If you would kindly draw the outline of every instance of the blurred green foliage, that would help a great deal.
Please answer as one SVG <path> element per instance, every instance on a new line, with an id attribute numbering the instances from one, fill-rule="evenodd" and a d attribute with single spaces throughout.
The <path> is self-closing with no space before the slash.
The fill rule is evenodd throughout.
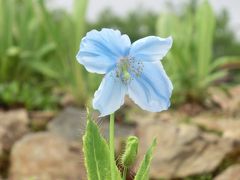
<path id="1" fill-rule="evenodd" d="M 164 37 L 169 35 L 173 35 L 174 41 L 174 45 L 173 50 L 171 50 L 167 60 L 163 61 L 167 67 L 167 73 L 169 73 L 174 84 L 174 94 L 172 100 L 173 104 L 179 104 L 188 101 L 197 101 L 202 103 L 207 95 L 207 88 L 215 82 L 230 73 L 225 69 L 219 69 L 226 63 L 239 62 L 240 49 L 240 43 L 236 39 L 233 32 L 228 25 L 229 19 L 226 11 L 222 11 L 219 15 L 215 15 L 212 9 L 208 3 L 199 7 L 196 0 L 192 0 L 190 3 L 186 5 L 180 13 L 170 9 L 172 13 L 158 15 L 157 13 L 144 11 L 145 10 L 130 12 L 127 16 L 123 17 L 116 16 L 110 9 L 106 9 L 99 17 L 97 22 L 88 23 L 87 30 L 103 28 L 101 27 L 106 27 L 118 29 L 122 32 L 127 34 L 131 37 L 132 42 L 143 37 L 150 35 L 158 35 Z M 235 76 L 236 82 L 238 76 Z"/>
<path id="2" fill-rule="evenodd" d="M 95 89 L 97 85 L 94 75 L 88 75 L 84 69 L 78 65 L 75 59 L 76 53 L 79 47 L 79 43 L 85 31 L 85 12 L 87 4 L 87 0 L 75 0 L 74 9 L 71 14 L 60 10 L 54 11 L 50 11 L 46 8 L 44 0 L 38 0 L 34 1 L 30 0 L 0 0 L 0 78 L 0 105 L 7 106 L 17 104 L 24 106 L 30 109 L 38 109 L 55 107 L 58 96 L 54 93 L 53 89 L 60 89 L 65 93 L 72 94 L 80 105 L 83 105 L 88 97 L 88 93 L 92 92 L 91 88 Z"/>
<path id="3" fill-rule="evenodd" d="M 24 106 L 29 109 L 42 109 L 43 107 L 46 109 L 52 109 L 56 108 L 57 98 L 56 96 L 52 96 L 51 93 L 47 92 L 47 90 L 51 88 L 42 86 L 34 87 L 37 83 L 29 83 L 31 82 L 25 83 L 20 83 L 16 81 L 14 81 L 4 84 L 3 82 L 0 87 L 0 101 L 5 103 L 5 106 L 10 107 L 19 107 Z"/>
<path id="4" fill-rule="evenodd" d="M 123 33 L 128 34 L 133 41 L 149 35 L 156 35 L 166 36 L 172 34 L 174 38 L 174 45 L 167 60 L 162 62 L 166 63 L 167 70 L 174 82 L 175 89 L 174 93 L 173 103 L 183 102 L 190 99 L 202 100 L 206 93 L 206 89 L 215 80 L 226 74 L 226 71 L 216 71 L 223 61 L 228 61 L 229 58 L 218 58 L 224 56 L 240 55 L 240 44 L 235 38 L 233 33 L 228 27 L 228 16 L 225 11 L 217 17 L 213 13 L 210 7 L 198 7 L 193 3 L 185 7 L 180 14 L 173 11 L 168 14 L 158 15 L 158 13 L 148 12 L 141 8 L 141 12 L 137 11 L 132 12 L 123 17 L 119 17 L 108 9 L 101 14 L 96 22 L 85 22 L 85 17 L 87 4 L 87 0 L 74 0 L 74 7 L 71 13 L 61 10 L 57 10 L 51 11 L 45 7 L 45 0 L 0 0 L 0 106 L 8 107 L 17 106 L 23 106 L 29 109 L 35 109 L 56 108 L 63 94 L 72 94 L 78 106 L 85 105 L 89 98 L 92 97 L 100 82 L 101 76 L 86 72 L 86 70 L 76 62 L 75 57 L 79 47 L 79 43 L 84 34 L 91 29 L 99 29 L 106 27 L 118 29 Z M 235 57 L 229 60 L 236 61 Z"/>
<path id="5" fill-rule="evenodd" d="M 104 27 L 109 28 L 119 29 L 121 32 L 126 34 L 130 37 L 132 42 L 133 42 L 143 37 L 156 34 L 156 23 L 158 16 L 157 14 L 153 12 L 144 11 L 135 11 L 131 12 L 124 17 L 120 17 L 114 14 L 110 9 L 105 9 L 100 15 L 97 22 L 89 22 L 87 26 L 88 31 L 89 30 L 94 29 L 98 29 L 99 30 Z"/>
<path id="6" fill-rule="evenodd" d="M 228 56 L 235 55 L 239 56 L 240 54 L 240 50 L 239 52 L 240 47 L 240 43 L 239 42 L 235 36 L 234 32 L 230 29 L 229 24 L 228 24 L 230 19 L 229 18 L 228 12 L 225 10 L 224 10 L 217 16 L 216 23 L 216 29 L 214 34 L 213 49 L 214 49 L 213 54 L 215 58 L 223 56 Z"/>
<path id="7" fill-rule="evenodd" d="M 40 1 L 34 3 L 28 0 L 25 1 L 15 0 L 4 1 L 6 0 L 0 0 L 0 66 L 0 104 L 5 105 L 22 104 L 30 108 L 41 108 L 41 106 L 52 106 L 54 102 L 51 97 L 50 88 L 48 85 L 49 81 L 42 76 L 36 69 L 37 65 L 40 64 L 48 63 L 49 57 L 57 47 L 53 43 L 49 41 L 49 37 L 46 32 L 41 12 L 43 7 Z"/>
<path id="8" fill-rule="evenodd" d="M 123 17 L 120 17 L 115 14 L 109 9 L 105 9 L 99 16 L 98 20 L 94 22 L 87 22 L 87 26 L 86 28 L 88 32 L 93 29 L 97 29 L 99 30 L 103 27 L 118 29 L 123 33 L 127 33 L 133 42 L 143 37 L 151 35 L 156 35 L 157 30 L 156 25 L 158 18 L 158 13 L 154 12 L 150 12 L 141 7 L 141 11 L 133 11 Z M 216 58 L 225 55 L 240 55 L 240 51 L 239 50 L 240 46 L 240 42 L 236 38 L 233 31 L 229 27 L 229 16 L 227 11 L 223 10 L 222 12 L 215 16 L 216 20 L 216 27 L 214 35 L 213 44 L 213 54 L 214 58 Z M 180 14 L 172 10 L 172 13 L 178 16 L 182 16 L 190 9 L 195 12 L 197 3 L 193 1 L 187 5 Z"/>
<path id="9" fill-rule="evenodd" d="M 166 14 L 161 14 L 158 19 L 157 28 L 157 35 L 164 37 L 172 35 L 174 40 L 173 46 L 167 57 L 167 59 L 164 63 L 168 73 L 173 81 L 174 89 L 173 99 L 174 103 L 182 103 L 192 101 L 203 103 L 203 102 L 208 94 L 207 89 L 215 82 L 225 78 L 228 73 L 228 69 L 222 67 L 227 64 L 232 63 L 240 63 L 240 57 L 232 56 L 219 57 L 218 59 L 213 59 L 213 49 L 214 35 L 216 31 L 216 17 L 210 5 L 206 0 L 198 6 L 188 6 L 181 15 L 177 15 L 176 13 L 170 12 Z"/>

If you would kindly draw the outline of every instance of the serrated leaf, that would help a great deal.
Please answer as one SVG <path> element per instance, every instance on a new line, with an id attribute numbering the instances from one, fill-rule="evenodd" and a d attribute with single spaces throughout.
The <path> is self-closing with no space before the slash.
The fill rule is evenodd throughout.
<path id="1" fill-rule="evenodd" d="M 134 179 L 135 180 L 148 180 L 149 178 L 149 173 L 150 165 L 152 158 L 153 151 L 155 148 L 157 144 L 156 139 L 157 138 L 155 138 L 152 143 L 150 147 L 146 153 L 142 162 L 141 163 L 140 167 Z"/>
<path id="2" fill-rule="evenodd" d="M 107 143 L 104 138 L 100 134 L 98 126 L 88 117 L 88 120 L 85 134 L 83 137 L 83 149 L 85 161 L 85 165 L 87 170 L 87 174 L 88 180 L 120 180 L 121 178 L 120 173 L 116 166 L 115 177 L 111 178 L 110 163 L 110 156 L 109 147 Z"/>

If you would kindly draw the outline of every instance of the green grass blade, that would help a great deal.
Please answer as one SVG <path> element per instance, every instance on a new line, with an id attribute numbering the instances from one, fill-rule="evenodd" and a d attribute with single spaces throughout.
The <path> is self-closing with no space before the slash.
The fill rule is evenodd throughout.
<path id="1" fill-rule="evenodd" d="M 228 72 L 225 70 L 220 70 L 222 71 L 217 71 L 208 76 L 208 78 L 207 78 L 203 81 L 201 82 L 201 86 L 203 87 L 208 85 L 208 86 L 212 84 L 213 82 L 221 79 L 227 76 Z"/>
<path id="2" fill-rule="evenodd" d="M 155 149 L 157 142 L 156 143 L 156 138 L 155 138 L 152 143 L 150 147 L 145 155 L 143 160 L 137 173 L 134 179 L 135 180 L 148 180 L 149 178 L 149 173 L 150 165 L 152 158 L 153 150 Z"/>
<path id="3" fill-rule="evenodd" d="M 195 22 L 196 30 L 196 41 L 195 41 L 197 49 L 197 68 L 199 81 L 200 81 L 205 78 L 208 74 L 210 69 L 210 64 L 212 60 L 212 56 L 213 36 L 215 29 L 215 25 L 216 21 L 214 13 L 210 5 L 207 1 L 204 1 L 199 7 L 197 10 L 196 15 L 196 24 Z"/>
<path id="4" fill-rule="evenodd" d="M 224 66 L 233 64 L 235 64 L 233 65 L 238 64 L 238 67 L 240 67 L 240 57 L 238 56 L 226 56 L 222 57 L 215 59 L 211 66 L 211 70 L 213 71 L 218 69 Z"/>
<path id="5" fill-rule="evenodd" d="M 76 46 L 77 48 L 79 47 L 79 43 L 84 34 L 85 30 L 85 22 L 86 24 L 85 20 L 86 12 L 88 0 L 75 0 L 74 3 L 74 13 L 73 17 L 76 27 L 75 26 L 76 32 L 76 44 L 77 42 Z"/>

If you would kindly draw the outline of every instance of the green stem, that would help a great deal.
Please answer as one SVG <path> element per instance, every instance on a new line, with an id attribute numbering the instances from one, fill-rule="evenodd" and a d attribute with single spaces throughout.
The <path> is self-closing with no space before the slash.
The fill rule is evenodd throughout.
<path id="1" fill-rule="evenodd" d="M 126 166 L 125 168 L 124 166 L 123 173 L 123 180 L 126 180 L 127 170 Z"/>
<path id="2" fill-rule="evenodd" d="M 114 180 L 115 176 L 115 169 L 114 169 L 116 165 L 115 163 L 115 159 L 114 150 L 115 152 L 114 144 L 115 146 L 114 141 L 114 114 L 113 112 L 110 116 L 109 134 L 109 140 L 110 150 L 110 154 L 111 170 L 111 179 Z"/>

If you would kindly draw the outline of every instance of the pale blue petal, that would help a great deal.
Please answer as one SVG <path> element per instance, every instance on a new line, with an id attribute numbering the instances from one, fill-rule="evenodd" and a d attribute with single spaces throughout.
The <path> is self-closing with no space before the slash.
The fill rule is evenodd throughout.
<path id="1" fill-rule="evenodd" d="M 170 37 L 166 38 L 162 38 L 155 36 L 150 36 L 143 38 L 134 42 L 131 47 L 130 52 L 130 57 L 133 57 L 139 60 L 149 62 L 154 61 L 158 61 L 162 59 L 167 53 L 171 47 L 172 45 L 172 38 Z"/>
<path id="2" fill-rule="evenodd" d="M 104 74 L 110 71 L 115 66 L 116 62 L 119 58 L 124 57 L 128 55 L 131 44 L 129 37 L 126 35 L 121 35 L 120 31 L 116 30 L 108 29 L 102 29 L 101 31 L 93 30 L 87 33 L 87 34 L 82 40 L 80 45 L 80 49 L 76 57 L 79 63 L 85 66 L 86 69 L 90 72 L 102 74 Z"/>
<path id="3" fill-rule="evenodd" d="M 126 87 L 119 78 L 116 78 L 116 74 L 115 74 L 114 70 L 106 74 L 101 83 L 99 88 L 95 93 L 93 101 L 93 108 L 99 110 L 99 112 L 102 114 L 99 116 L 105 116 L 110 114 L 114 112 L 119 109 L 124 102 L 124 98 L 126 93 Z"/>
<path id="4" fill-rule="evenodd" d="M 153 112 L 160 112 L 160 111 L 168 109 L 170 105 L 170 99 L 172 92 L 173 87 L 171 82 L 167 75 L 166 74 L 161 63 L 162 62 L 147 62 L 143 63 L 144 66 L 142 75 L 139 77 L 135 77 L 130 83 L 128 89 L 128 94 L 131 99 L 138 105 L 143 109 L 146 110 Z"/>

